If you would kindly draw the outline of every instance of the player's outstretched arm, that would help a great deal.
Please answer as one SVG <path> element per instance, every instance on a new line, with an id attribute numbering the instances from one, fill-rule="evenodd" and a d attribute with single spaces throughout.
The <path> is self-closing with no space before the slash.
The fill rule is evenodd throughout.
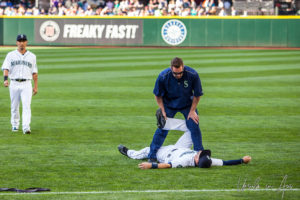
<path id="1" fill-rule="evenodd" d="M 171 168 L 171 164 L 165 163 L 156 163 L 144 162 L 142 163 L 141 163 L 137 166 L 141 169 L 162 169 Z"/>
<path id="2" fill-rule="evenodd" d="M 251 156 L 245 156 L 241 159 L 235 160 L 223 160 L 223 161 L 219 159 L 212 159 L 213 161 L 213 166 L 221 166 L 225 165 L 223 166 L 233 165 L 248 164 L 251 160 L 252 159 Z"/>

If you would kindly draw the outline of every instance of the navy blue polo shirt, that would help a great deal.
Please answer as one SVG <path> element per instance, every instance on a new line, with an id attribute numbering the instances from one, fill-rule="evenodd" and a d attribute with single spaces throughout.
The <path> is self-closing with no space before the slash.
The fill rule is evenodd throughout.
<path id="1" fill-rule="evenodd" d="M 179 79 L 175 78 L 172 73 L 171 68 L 168 68 L 161 72 L 157 78 L 153 92 L 155 96 L 159 96 L 163 97 L 164 106 L 173 109 L 183 109 L 192 106 L 193 96 L 199 97 L 203 95 L 201 83 L 198 73 L 193 69 L 187 66 L 184 66 L 184 71 L 183 76 Z"/>

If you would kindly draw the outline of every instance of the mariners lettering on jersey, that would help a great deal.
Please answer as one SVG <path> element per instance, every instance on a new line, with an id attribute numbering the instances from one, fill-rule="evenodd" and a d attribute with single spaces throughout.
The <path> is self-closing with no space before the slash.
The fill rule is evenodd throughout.
<path id="1" fill-rule="evenodd" d="M 30 67 L 28 68 L 32 68 L 32 63 L 24 60 L 15 60 L 11 62 L 11 66 L 13 67 L 17 65 L 24 65 Z"/>

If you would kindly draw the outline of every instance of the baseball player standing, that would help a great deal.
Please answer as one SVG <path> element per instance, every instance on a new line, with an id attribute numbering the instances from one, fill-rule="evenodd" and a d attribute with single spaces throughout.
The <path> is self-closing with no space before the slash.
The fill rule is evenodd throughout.
<path id="1" fill-rule="evenodd" d="M 4 86 L 9 87 L 11 103 L 11 119 L 12 131 L 17 132 L 19 128 L 20 120 L 20 116 L 19 109 L 20 99 L 22 102 L 22 128 L 24 134 L 30 134 L 31 132 L 30 128 L 31 116 L 31 101 L 32 95 L 37 94 L 38 90 L 38 72 L 36 62 L 36 56 L 32 53 L 26 49 L 27 43 L 27 38 L 25 34 L 21 34 L 17 36 L 17 50 L 12 51 L 8 53 L 3 63 L 2 68 L 4 76 Z M 34 87 L 32 88 L 31 80 L 34 79 Z M 11 81 L 9 83 L 8 77 Z"/>
<path id="2" fill-rule="evenodd" d="M 157 103 L 163 114 L 164 118 L 173 118 L 177 112 L 181 112 L 184 116 L 186 120 L 186 124 L 191 133 L 192 140 L 194 145 L 194 150 L 198 151 L 204 149 L 202 143 L 202 137 L 201 132 L 199 126 L 199 119 L 197 110 L 197 106 L 201 96 L 203 95 L 202 88 L 199 76 L 196 70 L 184 65 L 182 59 L 175 57 L 171 62 L 171 66 L 160 73 L 156 81 L 155 86 L 153 92 L 155 96 Z M 158 150 L 162 145 L 169 131 L 158 128 L 154 134 L 152 142 L 150 146 L 150 152 L 148 156 L 150 162 L 154 162 L 158 160 L 156 154 Z"/>

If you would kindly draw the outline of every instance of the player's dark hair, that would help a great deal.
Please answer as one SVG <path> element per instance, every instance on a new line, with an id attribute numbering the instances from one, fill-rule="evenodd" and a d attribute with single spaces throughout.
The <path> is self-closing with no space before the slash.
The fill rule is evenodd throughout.
<path id="1" fill-rule="evenodd" d="M 171 67 L 180 68 L 182 65 L 183 67 L 183 62 L 181 58 L 176 57 L 172 59 L 171 62 Z"/>

